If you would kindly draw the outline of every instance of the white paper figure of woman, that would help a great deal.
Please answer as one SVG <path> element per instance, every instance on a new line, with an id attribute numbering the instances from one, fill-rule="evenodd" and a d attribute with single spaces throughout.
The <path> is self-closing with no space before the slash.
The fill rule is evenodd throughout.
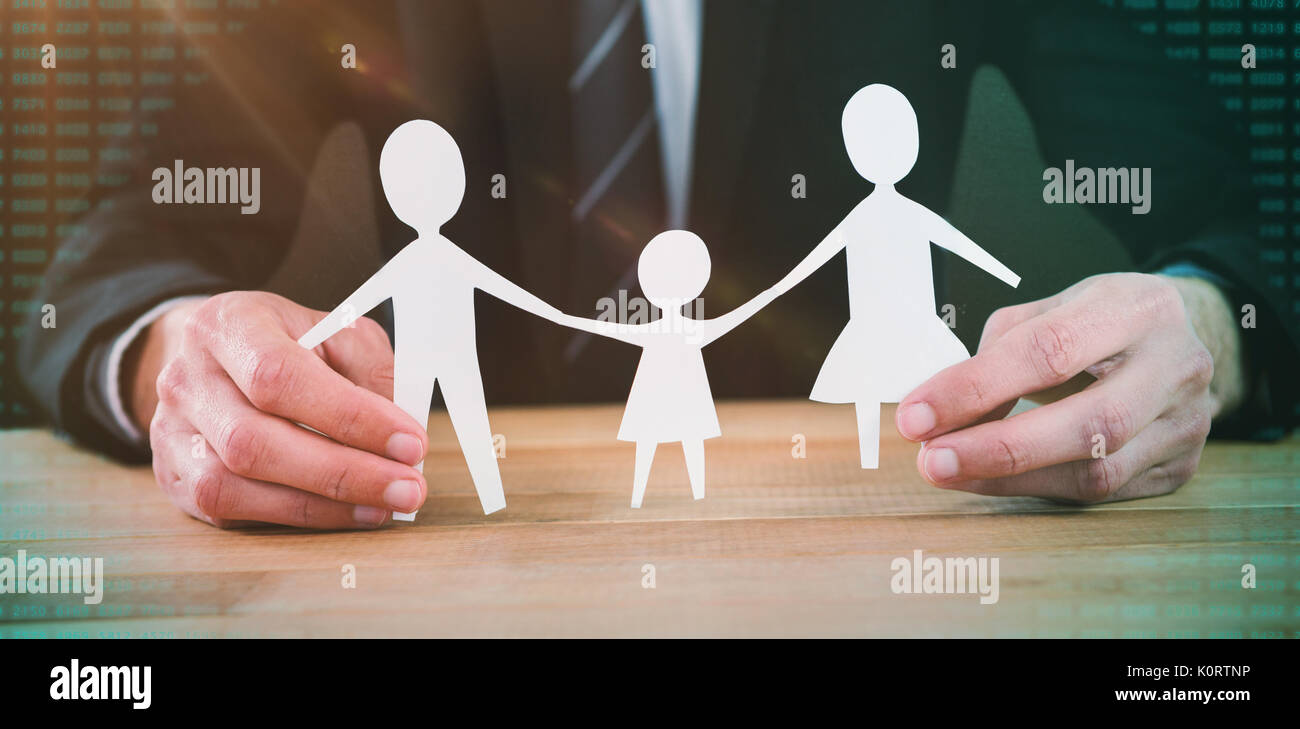
<path id="1" fill-rule="evenodd" d="M 1012 287 L 1018 286 L 1019 277 L 934 212 L 900 194 L 893 186 L 913 168 L 920 147 L 915 112 L 901 91 L 876 83 L 857 91 L 847 103 L 841 120 L 846 149 L 856 171 L 876 187 L 824 240 L 775 287 L 782 294 L 823 265 L 842 249 L 846 249 L 850 318 L 824 362 L 809 398 L 828 403 L 856 403 L 862 469 L 878 467 L 880 403 L 898 403 L 906 394 L 939 371 L 970 356 L 962 343 L 936 313 L 930 242 L 959 255 Z"/>
<path id="2" fill-rule="evenodd" d="M 474 311 L 474 291 L 478 288 L 517 307 L 556 322 L 562 313 L 488 268 L 438 232 L 460 207 L 465 187 L 465 171 L 460 150 L 451 135 L 432 121 L 412 120 L 392 131 L 381 152 L 380 173 L 384 193 L 395 215 L 419 234 L 344 302 L 298 340 L 301 346 L 312 349 L 388 298 L 393 298 L 395 351 L 394 403 L 423 426 L 428 422 L 435 380 L 440 382 L 444 401 L 485 514 L 504 508 L 505 500 L 490 429 L 477 356 Z M 414 514 L 393 513 L 394 520 L 413 521 Z"/>
<path id="3" fill-rule="evenodd" d="M 694 499 L 701 499 L 705 496 L 704 441 L 721 434 L 701 349 L 740 324 L 776 297 L 775 289 L 769 289 L 731 312 L 715 319 L 699 320 L 686 317 L 681 309 L 695 300 L 703 290 L 711 272 L 711 260 L 703 241 L 690 231 L 674 230 L 656 235 L 644 248 L 638 263 L 639 283 L 649 302 L 661 311 L 661 318 L 646 324 L 628 324 L 598 321 L 566 315 L 560 323 L 643 347 L 617 439 L 636 443 L 632 508 L 640 508 L 656 448 L 660 443 L 681 442 Z"/>

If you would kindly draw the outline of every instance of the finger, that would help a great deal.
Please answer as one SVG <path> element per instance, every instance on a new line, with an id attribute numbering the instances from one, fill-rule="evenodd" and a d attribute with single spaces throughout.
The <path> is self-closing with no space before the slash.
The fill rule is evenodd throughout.
<path id="1" fill-rule="evenodd" d="M 1122 488 L 1136 475 L 1145 469 L 1145 464 L 1141 463 L 1134 450 L 1109 455 L 1104 458 L 1079 460 L 1047 467 L 1007 477 L 946 482 L 938 485 L 942 488 L 992 496 L 1032 496 L 1076 503 L 1093 503 L 1106 500 Z M 918 456 L 918 467 L 923 469 L 922 456 Z"/>
<path id="2" fill-rule="evenodd" d="M 1170 460 L 1150 467 L 1121 487 L 1108 501 L 1118 501 L 1164 495 L 1172 492 L 1194 478 L 1203 448 L 1197 448 L 1175 454 Z"/>
<path id="3" fill-rule="evenodd" d="M 1140 334 L 1108 311 L 1099 311 L 1106 301 L 1076 299 L 1017 325 L 974 357 L 946 368 L 919 386 L 900 403 L 896 418 L 900 433 L 911 440 L 926 440 L 966 425 L 1007 401 L 1063 383 L 1086 368 L 1123 350 Z"/>
<path id="4" fill-rule="evenodd" d="M 1018 403 L 1018 400 L 1012 400 L 1000 405 L 990 412 L 977 419 L 972 425 L 978 425 L 989 422 L 995 422 L 1003 419 L 1013 410 Z"/>
<path id="5" fill-rule="evenodd" d="M 1000 308 L 992 313 L 986 322 L 982 333 L 978 351 L 984 351 L 1009 331 L 1020 324 L 1053 309 L 1072 297 L 1082 283 L 1049 297 L 1023 304 Z M 1061 385 L 1033 393 L 1024 393 L 1023 396 L 1039 404 L 1044 404 L 1062 399 L 1083 389 L 1096 379 L 1085 372 L 1077 375 Z"/>
<path id="6" fill-rule="evenodd" d="M 1097 381 L 1097 377 L 1095 377 L 1086 370 L 1057 386 L 1031 393 L 1027 393 L 1023 396 L 1032 402 L 1043 405 L 1061 400 L 1082 391 Z"/>
<path id="7" fill-rule="evenodd" d="M 991 496 L 1009 496 L 1036 497 L 1073 504 L 1087 504 L 1126 500 L 1166 494 L 1178 488 L 1193 476 L 1200 454 L 1187 452 L 1178 454 L 1168 463 L 1136 469 L 1124 463 L 1120 455 L 1101 459 L 1072 462 L 1006 478 L 967 482 L 950 485 L 950 489 Z M 1112 482 L 1121 482 L 1113 488 Z"/>
<path id="8" fill-rule="evenodd" d="M 334 501 L 382 507 L 406 513 L 415 511 L 423 504 L 427 491 L 422 474 L 410 466 L 334 442 L 297 426 L 281 418 L 264 413 L 251 406 L 227 375 L 213 363 L 209 371 L 181 386 L 201 391 L 178 399 L 174 406 L 214 449 L 224 465 L 237 475 L 254 480 L 282 484 L 321 495 Z"/>
<path id="9" fill-rule="evenodd" d="M 1209 394 L 1200 395 L 1197 402 L 1159 419 L 1152 425 L 1153 451 L 1164 455 L 1156 457 L 1157 463 L 1118 489 L 1108 500 L 1121 500 L 1166 494 L 1175 490 L 1193 478 L 1198 468 L 1212 422 Z"/>
<path id="10" fill-rule="evenodd" d="M 985 322 L 977 351 L 983 351 L 990 345 L 1016 326 L 1055 307 L 1059 295 L 1044 299 L 1000 308 L 994 311 Z"/>
<path id="11" fill-rule="evenodd" d="M 1038 300 L 1000 308 L 994 311 L 986 321 L 982 332 L 979 350 L 984 350 L 987 345 L 997 340 L 1021 323 L 1052 310 L 1073 299 L 1096 284 L 1097 277 L 1088 277 L 1055 294 Z"/>
<path id="12" fill-rule="evenodd" d="M 996 341 L 1016 326 L 1053 308 L 1061 298 L 1061 293 L 1055 296 L 1024 304 L 1000 308 L 992 313 L 986 322 L 982 333 L 978 351 L 985 351 Z M 1081 373 L 1065 383 L 1056 387 L 1034 393 L 1024 393 L 1023 396 L 1039 404 L 1044 404 L 1062 399 L 1081 390 L 1096 379 L 1086 373 Z M 982 422 L 1001 419 L 1007 413 L 1003 412 L 995 417 L 986 416 L 975 422 Z"/>
<path id="13" fill-rule="evenodd" d="M 167 403 L 160 403 L 151 422 L 149 434 L 153 469 L 156 481 L 162 490 L 177 507 L 190 516 L 223 529 L 227 524 L 206 516 L 197 508 L 191 492 L 177 468 L 185 466 L 182 460 L 195 458 L 194 439 L 202 439 L 185 420 L 171 411 Z M 189 450 L 183 447 L 185 443 L 191 443 Z"/>
<path id="14" fill-rule="evenodd" d="M 1194 474 L 1208 426 L 1199 415 L 1159 418 L 1129 443 L 1123 450 L 1097 458 L 1090 458 L 1058 464 L 1008 477 L 949 482 L 939 487 L 993 496 L 1033 496 L 1075 503 L 1094 503 L 1167 493 L 1182 484 Z M 922 468 L 921 457 L 918 453 L 918 468 Z"/>
<path id="15" fill-rule="evenodd" d="M 225 346 L 208 347 L 210 352 L 255 408 L 307 425 L 339 442 L 411 465 L 420 462 L 427 446 L 427 437 L 423 427 L 388 399 L 352 382 L 332 369 L 324 360 L 300 346 L 283 332 L 264 327 L 240 330 L 240 339 Z"/>
<path id="16" fill-rule="evenodd" d="M 253 480 L 232 473 L 212 453 L 205 457 L 193 457 L 191 439 L 180 437 L 171 439 L 172 464 L 185 487 L 195 516 L 220 526 L 229 526 L 245 522 L 259 522 L 317 529 L 373 528 L 382 525 L 387 518 L 388 510 L 378 507 L 342 503 L 286 486 Z"/>
<path id="17" fill-rule="evenodd" d="M 1160 362 L 1133 360 L 1104 380 L 1058 402 L 1029 410 L 1011 418 L 955 430 L 927 441 L 922 450 L 923 475 L 935 484 L 959 480 L 999 478 L 1090 457 L 1093 453 L 1116 453 L 1165 411 L 1180 386 L 1175 379 L 1160 376 Z M 1148 355 L 1145 360 L 1155 360 L 1155 355 Z"/>
<path id="18" fill-rule="evenodd" d="M 355 384 L 379 395 L 392 401 L 394 382 L 394 353 L 388 336 L 380 324 L 369 318 L 363 317 L 323 343 L 317 348 L 331 368 Z"/>

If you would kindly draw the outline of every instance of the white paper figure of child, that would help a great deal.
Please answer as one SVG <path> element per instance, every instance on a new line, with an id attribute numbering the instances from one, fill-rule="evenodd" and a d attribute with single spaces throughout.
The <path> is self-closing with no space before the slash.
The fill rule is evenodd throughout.
<path id="1" fill-rule="evenodd" d="M 439 382 L 450 418 L 485 514 L 505 508 L 505 497 L 493 446 L 476 350 L 474 292 L 478 288 L 517 307 L 556 322 L 563 314 L 483 265 L 438 232 L 458 209 L 465 190 L 465 172 L 460 150 L 451 135 L 430 120 L 413 120 L 400 125 L 388 138 L 380 155 L 380 177 L 389 204 L 396 216 L 419 234 L 344 302 L 298 340 L 302 347 L 313 348 L 388 298 L 393 298 L 395 351 L 394 403 L 423 426 L 428 422 L 435 380 Z M 416 514 L 393 513 L 394 520 L 411 521 Z"/>
<path id="2" fill-rule="evenodd" d="M 856 403 L 861 467 L 878 468 L 881 403 L 895 403 L 935 373 L 970 357 L 963 344 L 937 314 L 932 275 L 931 242 L 959 255 L 1012 287 L 1018 287 L 1019 277 L 934 212 L 900 194 L 893 186 L 912 169 L 919 152 L 918 126 L 914 110 L 902 92 L 880 83 L 859 89 L 846 104 L 841 120 L 846 149 L 856 171 L 876 187 L 824 240 L 774 288 L 782 294 L 822 266 L 841 249 L 846 249 L 850 318 L 824 362 L 809 398 L 828 403 Z"/>
<path id="3" fill-rule="evenodd" d="M 617 438 L 636 443 L 632 508 L 640 508 L 656 448 L 660 443 L 681 442 L 694 499 L 701 499 L 705 496 L 704 441 L 721 434 L 701 350 L 757 312 L 777 296 L 771 288 L 726 315 L 714 319 L 698 320 L 687 317 L 681 309 L 693 302 L 703 290 L 712 270 L 708 250 L 699 237 L 689 231 L 673 230 L 656 235 L 644 248 L 637 265 L 640 285 L 650 303 L 661 311 L 661 317 L 649 323 L 632 325 L 615 322 L 604 322 L 566 315 L 561 322 L 567 326 L 614 338 L 643 348 Z"/>

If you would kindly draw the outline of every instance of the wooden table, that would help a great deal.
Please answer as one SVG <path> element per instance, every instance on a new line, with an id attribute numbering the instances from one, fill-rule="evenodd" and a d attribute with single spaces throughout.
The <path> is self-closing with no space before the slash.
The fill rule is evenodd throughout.
<path id="1" fill-rule="evenodd" d="M 621 406 L 496 409 L 490 415 L 507 448 L 501 465 L 509 507 L 484 517 L 444 413 L 431 417 L 430 499 L 416 521 L 373 532 L 315 533 L 275 528 L 223 532 L 188 518 L 166 501 L 147 468 L 125 468 L 64 444 L 43 430 L 0 433 L 0 555 L 103 556 L 108 583 L 102 605 L 87 606 L 71 595 L 0 595 L 0 637 L 464 636 L 1296 636 L 1300 631 L 1300 438 L 1272 445 L 1215 443 L 1207 447 L 1198 477 L 1171 496 L 1086 508 L 1070 508 L 1028 498 L 999 499 L 934 489 L 923 482 L 913 467 L 917 447 L 898 438 L 886 409 L 880 470 L 859 469 L 852 408 L 801 401 L 720 403 L 723 437 L 707 442 L 707 499 L 692 501 L 679 446 L 660 448 L 642 509 L 629 508 L 634 446 L 615 440 Z M 998 557 L 999 600 L 986 606 L 973 594 L 894 594 L 891 562 L 919 550 L 927 557 Z M 1242 588 L 1242 567 L 1256 567 L 1256 588 Z M 355 589 L 343 588 L 345 566 L 355 568 Z M 806 445 L 806 458 L 793 457 L 799 436 Z"/>

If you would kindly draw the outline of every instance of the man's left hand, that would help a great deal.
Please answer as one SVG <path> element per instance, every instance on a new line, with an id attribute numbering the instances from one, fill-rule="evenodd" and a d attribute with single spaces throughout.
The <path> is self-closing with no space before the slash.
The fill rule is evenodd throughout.
<path id="1" fill-rule="evenodd" d="M 986 322 L 977 356 L 941 371 L 908 395 L 900 404 L 895 418 L 901 435 L 924 443 L 916 461 L 921 474 L 935 486 L 989 495 L 1032 496 L 1087 503 L 1170 493 L 1191 478 L 1196 470 L 1212 420 L 1232 398 L 1240 400 L 1240 364 L 1234 360 L 1230 371 L 1238 382 L 1212 388 L 1217 357 L 1237 357 L 1236 336 L 1233 316 L 1221 294 L 1206 281 L 1124 273 L 1091 277 L 1048 299 L 1000 309 Z M 1019 397 L 1065 388 L 1065 397 L 1006 419 Z M 1217 332 L 1214 356 L 1197 332 L 1206 330 Z"/>

